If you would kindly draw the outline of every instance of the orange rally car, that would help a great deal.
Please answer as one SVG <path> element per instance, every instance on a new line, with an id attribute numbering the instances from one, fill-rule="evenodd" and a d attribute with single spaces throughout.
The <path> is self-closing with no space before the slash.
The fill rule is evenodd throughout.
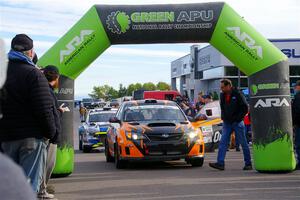
<path id="1" fill-rule="evenodd" d="M 113 125 L 108 129 L 107 138 L 105 142 L 105 153 L 107 162 L 115 162 L 116 168 L 124 168 L 129 161 L 165 161 L 183 159 L 193 166 L 202 166 L 204 161 L 204 143 L 201 130 L 193 127 L 183 112 L 175 102 L 164 100 L 159 100 L 147 99 L 149 100 L 129 101 L 123 103 L 117 112 L 115 117 L 111 118 L 110 121 Z"/>

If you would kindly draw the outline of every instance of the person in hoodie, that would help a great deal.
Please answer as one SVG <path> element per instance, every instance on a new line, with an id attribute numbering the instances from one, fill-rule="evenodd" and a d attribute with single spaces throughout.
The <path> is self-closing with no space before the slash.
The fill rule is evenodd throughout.
<path id="1" fill-rule="evenodd" d="M 1 100 L 1 105 L 3 113 L 3 117 L 0 121 L 0 141 L 3 152 L 18 164 L 19 164 L 24 171 L 34 191 L 38 194 L 44 170 L 47 154 L 47 150 L 48 140 L 54 137 L 56 131 L 53 112 L 54 107 L 47 79 L 45 77 L 32 61 L 34 55 L 33 40 L 25 34 L 18 34 L 11 40 L 11 49 L 8 54 L 8 58 L 7 79 L 4 85 L 5 94 L 5 98 Z"/>

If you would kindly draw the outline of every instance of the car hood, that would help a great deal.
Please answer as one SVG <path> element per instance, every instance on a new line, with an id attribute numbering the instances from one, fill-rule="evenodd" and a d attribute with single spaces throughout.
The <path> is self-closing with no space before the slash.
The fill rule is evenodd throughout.
<path id="1" fill-rule="evenodd" d="M 87 128 L 89 133 L 90 132 L 103 132 L 107 131 L 107 130 L 110 125 L 110 123 L 108 122 L 98 122 L 96 123 L 94 124 L 96 125 L 89 125 Z"/>
<path id="2" fill-rule="evenodd" d="M 205 126 L 209 126 L 222 124 L 223 120 L 222 122 L 221 118 L 213 118 L 215 119 L 199 120 L 201 121 L 192 122 L 191 124 L 196 128 L 202 127 Z"/>
<path id="3" fill-rule="evenodd" d="M 126 122 L 122 123 L 121 129 L 124 129 L 125 132 L 135 132 L 145 134 L 159 134 L 166 133 L 170 134 L 175 133 L 173 134 L 179 133 L 183 133 L 195 130 L 189 122 L 179 123 L 180 122 L 161 121 L 152 121 L 150 122 L 137 123 L 135 122 Z"/>

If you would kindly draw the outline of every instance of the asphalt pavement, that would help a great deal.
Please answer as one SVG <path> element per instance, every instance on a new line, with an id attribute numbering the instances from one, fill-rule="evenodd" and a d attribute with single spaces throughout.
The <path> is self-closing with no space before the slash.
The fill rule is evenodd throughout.
<path id="1" fill-rule="evenodd" d="M 67 177 L 61 178 L 51 179 L 49 184 L 55 187 L 56 197 L 61 200 L 67 200 L 103 199 L 107 200 L 118 199 L 125 200 L 140 199 L 145 200 L 168 199 L 176 200 L 187 199 L 231 200 L 236 199 L 241 200 L 252 199 L 263 200 L 268 199 L 272 200 L 295 199 L 300 199 L 300 170 L 289 173 L 259 173 L 254 170 L 248 171 L 243 171 L 243 159 L 242 152 L 235 152 L 235 150 L 231 150 L 227 153 L 226 162 L 226 168 L 223 172 L 213 169 L 208 166 L 208 162 L 215 162 L 217 153 L 206 153 L 205 161 L 203 167 L 192 167 L 183 161 L 162 162 L 152 163 L 131 163 L 127 169 L 117 170 L 113 163 L 106 163 L 104 153 L 100 151 L 94 153 L 84 154 L 76 150 L 75 159 L 75 166 L 74 173 Z M 78 123 L 76 117 L 75 118 L 76 123 Z"/>

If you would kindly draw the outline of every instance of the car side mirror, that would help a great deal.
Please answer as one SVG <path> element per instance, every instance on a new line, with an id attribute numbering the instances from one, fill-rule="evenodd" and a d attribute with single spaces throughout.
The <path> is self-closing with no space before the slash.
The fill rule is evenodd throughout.
<path id="1" fill-rule="evenodd" d="M 121 121 L 116 117 L 111 117 L 109 120 L 110 123 L 119 123 L 120 125 Z"/>

